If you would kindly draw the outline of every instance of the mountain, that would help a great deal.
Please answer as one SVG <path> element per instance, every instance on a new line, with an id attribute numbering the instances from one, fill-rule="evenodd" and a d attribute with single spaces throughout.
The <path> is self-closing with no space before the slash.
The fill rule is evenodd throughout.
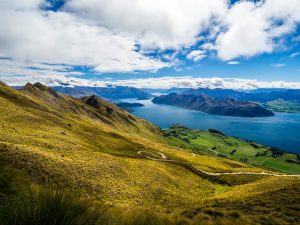
<path id="1" fill-rule="evenodd" d="M 107 99 L 113 100 L 120 99 L 131 98 L 144 99 L 148 99 L 152 97 L 152 95 L 133 87 L 121 86 L 98 87 L 89 87 L 83 86 L 69 87 L 57 86 L 52 88 L 54 89 L 54 90 L 61 93 L 75 97 L 79 98 L 85 96 L 89 96 L 93 95 Z"/>
<path id="2" fill-rule="evenodd" d="M 173 94 L 166 95 L 155 97 L 152 101 L 157 104 L 161 104 L 174 105 L 186 108 L 200 111 L 212 114 L 222 115 L 229 116 L 253 117 L 275 116 L 272 112 L 262 107 L 258 104 L 250 102 L 242 101 L 237 100 L 233 98 L 217 98 L 215 99 L 203 94 L 193 95 L 189 94 L 185 94 L 181 95 L 173 93 Z"/>
<path id="3" fill-rule="evenodd" d="M 201 133 L 206 139 L 199 136 L 194 139 L 192 132 L 183 133 L 175 131 L 166 132 L 149 122 L 135 116 L 96 96 L 85 96 L 80 99 L 58 93 L 54 90 L 39 83 L 27 85 L 20 90 L 16 90 L 1 82 L 0 84 L 0 223 L 7 221 L 7 213 L 13 215 L 12 220 L 17 224 L 42 224 L 30 221 L 39 218 L 43 219 L 53 214 L 64 217 L 65 215 L 87 213 L 80 209 L 92 200 L 95 204 L 88 212 L 103 212 L 103 221 L 99 221 L 98 225 L 125 224 L 144 224 L 152 220 L 154 224 L 181 224 L 194 225 L 204 221 L 205 224 L 266 224 L 299 224 L 298 209 L 300 186 L 300 177 L 285 175 L 279 170 L 265 168 L 263 163 L 267 157 L 272 164 L 272 155 L 263 156 L 264 151 L 271 149 L 263 146 L 255 147 L 246 142 L 239 142 L 231 136 L 221 139 L 220 134 L 211 131 Z M 229 143 L 232 147 L 237 145 L 237 154 L 242 158 L 228 158 L 207 153 L 210 148 L 227 146 L 224 151 L 230 150 Z M 72 210 L 67 203 L 71 193 L 73 197 L 88 198 L 88 201 L 79 201 L 81 207 Z M 256 162 L 263 162 L 257 167 L 244 159 L 243 150 L 248 154 L 260 154 Z M 298 167 L 296 156 L 275 154 L 278 159 L 288 159 L 291 167 Z M 16 191 L 17 186 L 24 190 L 31 188 L 30 194 L 25 196 Z M 191 144 L 188 149 L 181 143 L 187 143 L 184 138 L 191 142 L 196 141 L 201 147 Z M 3 176 L 13 175 L 3 183 Z M 16 174 L 22 178 L 15 183 Z M 49 191 L 49 187 L 58 190 L 53 192 Z M 280 164 L 283 170 L 290 168 Z M 174 136 L 180 134 L 180 139 Z M 53 223 L 58 224 L 55 219 Z"/>
<path id="4" fill-rule="evenodd" d="M 300 90 L 296 89 L 285 89 L 281 90 L 275 89 L 259 89 L 255 91 L 250 92 L 246 92 L 238 91 L 230 89 L 219 89 L 221 88 L 214 89 L 200 88 L 198 89 L 190 89 L 183 92 L 182 91 L 183 94 L 198 95 L 204 94 L 214 98 L 235 98 L 239 100 L 259 102 L 263 103 L 280 99 L 287 101 L 292 101 L 299 102 L 300 104 Z"/>
<path id="5" fill-rule="evenodd" d="M 180 88 L 175 87 L 167 89 L 155 88 L 140 88 L 140 90 L 141 90 L 148 93 L 153 94 L 158 93 L 165 94 L 178 93 L 178 94 L 183 92 L 191 90 L 191 88 Z"/>

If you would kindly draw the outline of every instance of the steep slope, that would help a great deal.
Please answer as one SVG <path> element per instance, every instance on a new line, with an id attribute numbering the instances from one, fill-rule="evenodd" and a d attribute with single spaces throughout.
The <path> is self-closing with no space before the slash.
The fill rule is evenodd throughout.
<path id="1" fill-rule="evenodd" d="M 17 91 L 7 86 L 2 83 L 0 98 L 1 113 L 0 136 L 1 162 L 6 162 L 28 173 L 36 183 L 54 183 L 61 186 L 78 187 L 87 193 L 93 193 L 106 202 L 112 202 L 116 205 L 126 205 L 131 204 L 136 205 L 145 204 L 166 205 L 170 204 L 174 206 L 194 201 L 194 197 L 214 194 L 214 184 L 179 166 L 167 164 L 146 159 L 146 157 L 138 154 L 138 151 L 166 151 L 170 148 L 163 143 L 160 129 L 141 119 L 137 118 L 105 101 L 93 97 L 82 99 L 86 102 L 70 97 L 55 93 L 50 89 L 37 84 L 33 85 L 29 84 L 21 91 Z M 184 191 L 189 187 L 193 187 L 190 193 Z"/>
<path id="2" fill-rule="evenodd" d="M 270 111 L 255 103 L 249 102 L 241 101 L 231 98 L 222 98 L 214 99 L 203 94 L 199 95 L 186 95 L 188 94 L 180 95 L 175 93 L 171 93 L 173 94 L 158 96 L 160 97 L 155 97 L 152 101 L 157 104 L 163 104 L 174 105 L 186 108 L 200 111 L 212 114 L 222 115 L 229 116 L 252 117 L 274 116 L 274 114 Z"/>
<path id="3" fill-rule="evenodd" d="M 207 155 L 197 154 L 176 147 L 170 146 L 160 129 L 148 122 L 132 115 L 105 101 L 92 96 L 78 99 L 53 92 L 53 90 L 40 84 L 28 84 L 20 91 L 15 90 L 0 82 L 0 163 L 8 165 L 21 170 L 28 175 L 30 181 L 40 184 L 55 184 L 61 187 L 74 188 L 104 203 L 118 207 L 133 209 L 134 207 L 155 208 L 161 212 L 166 211 L 179 214 L 185 210 L 203 209 L 202 213 L 211 224 L 216 218 L 208 207 L 214 208 L 216 199 L 220 199 L 224 202 L 229 202 L 233 200 L 234 193 L 242 193 L 240 197 L 236 195 L 235 202 L 242 203 L 263 196 L 256 204 L 266 199 L 270 190 L 282 197 L 282 190 L 292 191 L 298 196 L 298 190 L 293 188 L 300 185 L 299 177 L 275 177 L 256 173 L 269 172 L 261 168 L 257 168 L 245 163 Z M 223 216 L 218 219 L 233 222 L 242 221 L 248 216 L 249 212 L 240 210 L 238 218 L 231 217 L 229 212 L 223 212 Z M 297 218 L 296 213 L 287 206 L 284 214 L 291 218 Z M 246 172 L 255 173 L 251 175 L 231 175 L 230 172 Z M 228 175 L 208 175 L 227 171 Z M 264 216 L 264 209 L 262 208 L 255 213 Z M 278 202 L 268 199 L 273 208 Z M 265 189 L 258 189 L 263 182 Z M 283 216 L 279 215 L 280 219 L 287 221 Z M 276 188 L 276 183 L 280 183 L 280 188 Z M 200 169 L 210 172 L 204 174 Z M 256 191 L 250 193 L 251 188 Z"/>
<path id="4" fill-rule="evenodd" d="M 60 94 L 56 92 L 51 88 L 43 85 L 39 83 L 33 84 L 28 83 L 21 90 L 21 92 L 26 94 L 37 101 L 40 106 L 48 107 L 48 110 L 60 111 L 58 112 L 62 113 L 72 114 L 74 113 L 77 115 L 84 115 L 93 119 L 97 119 L 108 125 L 114 126 L 119 128 L 125 131 L 130 130 L 133 132 L 139 131 L 140 133 L 144 133 L 151 136 L 156 133 L 160 133 L 160 129 L 157 127 L 142 119 L 136 117 L 130 114 L 126 111 L 119 108 L 114 105 L 95 96 L 84 97 L 80 100 L 66 95 Z"/>

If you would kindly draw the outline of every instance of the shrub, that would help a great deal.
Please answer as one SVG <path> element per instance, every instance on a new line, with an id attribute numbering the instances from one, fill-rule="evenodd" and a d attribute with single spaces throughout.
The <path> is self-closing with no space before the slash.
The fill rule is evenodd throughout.
<path id="1" fill-rule="evenodd" d="M 45 188 L 30 188 L 26 191 L 20 193 L 13 197 L 5 199 L 0 206 L 1 207 L 2 217 L 1 224 L 6 225 L 70 225 L 97 224 L 103 219 L 105 219 L 100 209 L 96 210 L 92 201 L 78 196 L 78 194 L 64 190 L 57 190 L 51 187 Z"/>
<path id="2" fill-rule="evenodd" d="M 129 215 L 127 215 L 125 219 L 121 224 L 126 225 L 189 225 L 190 223 L 188 220 L 182 219 L 171 218 L 167 216 L 156 213 L 154 211 L 150 211 L 146 210 L 147 211 L 133 212 Z"/>
<path id="3" fill-rule="evenodd" d="M 2 201 L 6 198 L 15 194 L 21 191 L 24 186 L 25 181 L 24 181 L 16 171 L 11 168 L 2 166 L 0 166 L 0 201 Z"/>

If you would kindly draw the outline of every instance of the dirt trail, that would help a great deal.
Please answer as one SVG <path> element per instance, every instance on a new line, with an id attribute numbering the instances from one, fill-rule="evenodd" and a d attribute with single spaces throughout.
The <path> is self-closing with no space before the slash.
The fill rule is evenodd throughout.
<path id="1" fill-rule="evenodd" d="M 248 175 L 266 175 L 273 176 L 292 177 L 300 177 L 300 175 L 279 174 L 277 174 L 269 172 L 246 172 L 226 172 L 220 173 L 208 172 L 192 165 L 190 165 L 190 166 L 199 171 L 207 175 L 213 176 L 230 175 L 243 175 L 241 174 Z M 154 152 L 156 153 L 145 151 L 138 151 L 138 154 L 141 155 L 145 155 L 146 157 L 146 158 L 157 161 L 174 162 L 180 162 L 175 160 L 169 159 L 163 153 L 159 152 Z M 192 153 L 192 157 L 196 156 L 194 155 L 196 154 Z"/>

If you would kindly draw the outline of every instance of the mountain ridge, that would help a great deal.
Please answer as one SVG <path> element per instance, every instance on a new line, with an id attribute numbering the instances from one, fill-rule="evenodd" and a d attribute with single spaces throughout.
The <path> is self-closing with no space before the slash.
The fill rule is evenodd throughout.
<path id="1" fill-rule="evenodd" d="M 186 224 L 194 224 L 198 221 L 204 220 L 212 224 L 218 221 L 233 223 L 256 220 L 260 222 L 264 220 L 266 212 L 272 211 L 279 207 L 281 213 L 269 218 L 270 222 L 274 223 L 279 220 L 284 222 L 291 218 L 297 220 L 297 214 L 294 200 L 285 196 L 285 192 L 297 194 L 300 186 L 298 177 L 267 177 L 261 172 L 279 173 L 260 167 L 256 167 L 241 161 L 195 152 L 170 144 L 168 138 L 163 131 L 154 125 L 142 119 L 138 118 L 102 99 L 92 96 L 79 99 L 57 93 L 58 97 L 46 88 L 39 88 L 28 85 L 30 91 L 26 90 L 16 90 L 0 83 L 0 163 L 12 167 L 25 173 L 32 185 L 54 185 L 60 188 L 67 188 L 71 191 L 75 189 L 85 195 L 96 199 L 99 204 L 103 204 L 125 214 L 134 209 L 154 209 L 162 214 L 166 213 L 182 217 L 187 220 Z M 261 208 L 257 207 L 254 216 L 240 205 L 256 204 L 259 206 L 268 205 Z M 162 154 L 170 161 L 164 161 L 149 159 Z M 130 118 L 131 115 L 134 119 L 129 123 L 121 117 Z M 216 202 L 224 204 L 223 210 L 217 207 Z M 278 205 L 278 199 L 284 199 L 285 204 Z M 239 214 L 238 218 L 231 216 L 235 204 L 234 214 Z M 219 176 L 209 175 L 227 173 Z M 245 172 L 253 175 L 239 174 Z M 112 112 L 105 107 L 113 108 Z M 108 120 L 108 124 L 100 118 Z M 209 174 L 201 174 L 202 170 Z M 215 214 L 221 215 L 216 219 Z M 200 170 L 195 171 L 194 167 Z"/>
<path id="2" fill-rule="evenodd" d="M 61 93 L 73 96 L 74 97 L 80 98 L 81 97 L 94 95 L 100 97 L 107 99 L 113 100 L 120 99 L 133 98 L 144 99 L 148 99 L 153 96 L 152 95 L 141 90 L 140 89 L 128 86 L 119 86 L 97 87 L 79 86 L 73 87 L 69 87 L 57 86 L 52 88 L 54 89 L 54 90 Z"/>
<path id="3" fill-rule="evenodd" d="M 163 104 L 174 105 L 182 107 L 200 111 L 208 113 L 213 114 L 228 116 L 252 117 L 275 116 L 272 112 L 266 109 L 255 103 L 237 100 L 233 98 L 218 98 L 214 99 L 204 94 L 193 95 L 191 94 L 184 94 L 180 95 L 175 93 L 171 93 L 173 94 L 159 96 L 154 98 L 151 102 L 158 104 Z"/>

